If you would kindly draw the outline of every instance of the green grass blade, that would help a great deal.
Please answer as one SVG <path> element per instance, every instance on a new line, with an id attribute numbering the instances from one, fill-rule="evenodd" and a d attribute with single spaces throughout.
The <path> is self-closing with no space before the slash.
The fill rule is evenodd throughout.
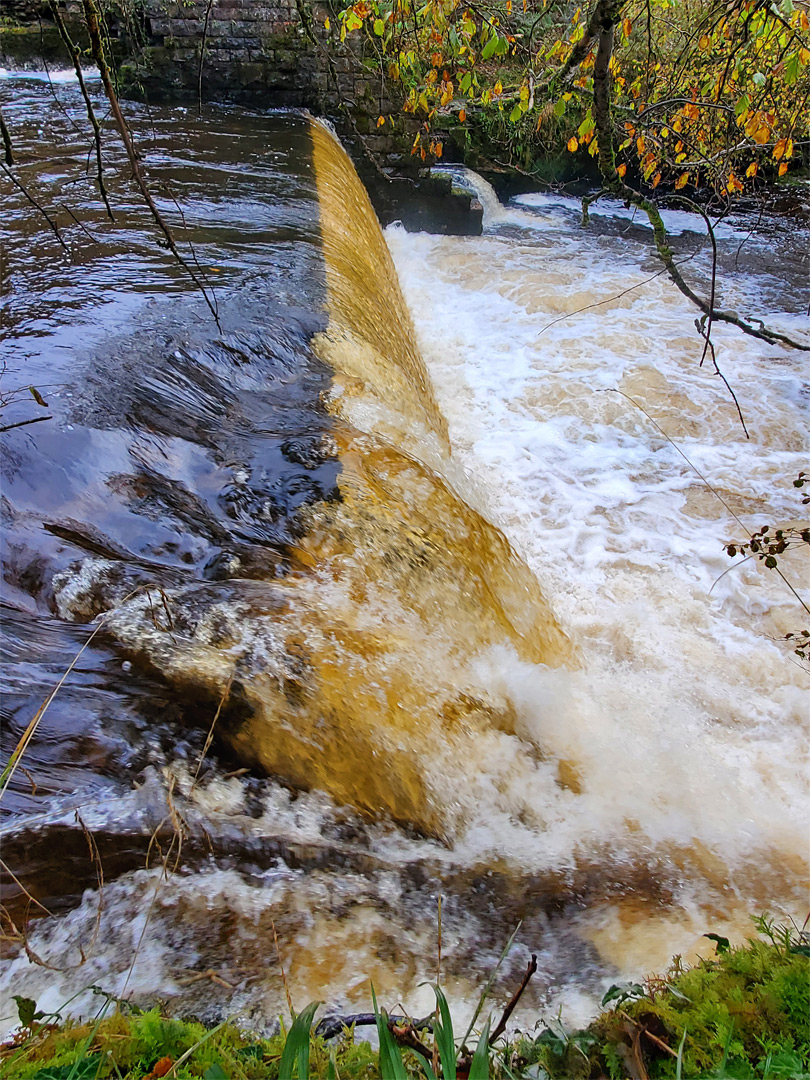
<path id="1" fill-rule="evenodd" d="M 462 1046 L 466 1045 L 491 990 L 498 973 L 506 957 L 510 951 L 517 935 L 522 925 L 522 921 L 519 921 L 501 953 L 497 963 L 489 977 L 481 993 L 475 1010 L 461 1043 Z"/>
<path id="2" fill-rule="evenodd" d="M 488 1019 L 481 1033 L 477 1047 L 472 1060 L 468 1076 L 468 1080 L 489 1080 L 489 1038 L 490 1024 Z"/>
<path id="3" fill-rule="evenodd" d="M 379 1052 L 379 1061 L 380 1075 L 387 1080 L 408 1080 L 407 1075 L 400 1051 L 389 1029 L 386 1014 L 379 1009 L 375 992 L 372 984 L 371 991 L 380 1047 Z"/>
<path id="4" fill-rule="evenodd" d="M 285 1042 L 279 1067 L 279 1080 L 292 1080 L 294 1064 L 297 1068 L 298 1080 L 308 1080 L 311 1028 L 315 1012 L 320 1002 L 311 1003 L 296 1016 Z"/>
<path id="5" fill-rule="evenodd" d="M 441 1017 L 441 1022 L 436 1022 L 434 1036 L 438 1044 L 442 1067 L 443 1080 L 456 1080 L 456 1052 L 451 1015 L 446 997 L 440 987 L 435 985 L 434 989 Z"/>
<path id="6" fill-rule="evenodd" d="M 436 1075 L 433 1071 L 431 1063 L 425 1058 L 419 1056 L 418 1060 L 427 1080 L 437 1080 Z"/>
<path id="7" fill-rule="evenodd" d="M 676 1067 L 676 1080 L 682 1080 L 683 1056 L 687 1034 L 687 1030 L 685 1027 L 683 1033 L 678 1049 Z"/>

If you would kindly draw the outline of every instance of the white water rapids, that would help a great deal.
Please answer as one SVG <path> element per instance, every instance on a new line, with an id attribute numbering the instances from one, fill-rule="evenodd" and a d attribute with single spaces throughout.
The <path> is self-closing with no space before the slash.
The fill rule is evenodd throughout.
<path id="1" fill-rule="evenodd" d="M 386 234 L 449 429 L 454 455 L 467 471 L 482 506 L 530 563 L 564 628 L 582 649 L 583 670 L 547 681 L 507 661 L 489 674 L 522 696 L 524 724 L 536 724 L 554 757 L 573 763 L 577 794 L 553 785 L 535 786 L 527 797 L 544 827 L 541 838 L 509 820 L 488 818 L 466 840 L 515 860 L 562 860 L 577 847 L 640 857 L 657 849 L 690 850 L 703 865 L 698 875 L 685 870 L 677 909 L 636 919 L 607 904 L 587 931 L 604 956 L 635 972 L 693 947 L 711 910 L 739 934 L 748 930 L 746 912 L 759 907 L 803 917 L 801 894 L 808 852 L 807 769 L 808 673 L 778 638 L 806 622 L 805 614 L 783 581 L 753 560 L 732 569 L 722 543 L 744 535 L 710 485 L 750 529 L 801 517 L 800 499 L 791 482 L 808 460 L 808 391 L 803 354 L 769 346 L 732 328 L 714 327 L 717 356 L 742 405 L 751 436 L 746 440 L 729 393 L 707 364 L 699 368 L 703 342 L 694 331 L 695 312 L 651 258 L 647 229 L 609 236 L 577 227 L 577 202 L 560 196 L 528 195 L 503 209 L 478 178 L 477 187 L 489 219 L 482 238 L 435 237 L 391 227 Z M 773 326 L 800 337 L 807 320 L 779 312 L 764 280 L 738 274 L 724 289 L 723 306 L 745 310 L 762 303 Z M 782 563 L 786 578 L 808 599 L 807 560 L 799 552 Z M 676 233 L 698 219 L 673 212 L 667 224 Z M 747 234 L 725 224 L 719 232 L 738 244 Z M 619 215 L 623 209 L 602 205 L 599 213 Z"/>
<path id="2" fill-rule="evenodd" d="M 403 741 L 403 750 L 455 829 L 440 839 L 357 815 L 317 791 L 295 793 L 274 780 L 216 769 L 195 787 L 195 758 L 180 747 L 140 772 L 131 790 L 81 805 L 91 831 L 164 807 L 169 789 L 190 831 L 216 840 L 216 853 L 165 878 L 158 867 L 124 873 L 68 913 L 30 926 L 29 945 L 56 970 L 33 966 L 22 952 L 5 963 L 1 1015 L 14 1024 L 10 993 L 29 994 L 47 1011 L 95 982 L 115 994 L 172 1000 L 172 1008 L 212 1019 L 228 1012 L 261 1027 L 286 1006 L 273 944 L 276 933 L 296 1007 L 318 998 L 337 1010 L 368 1009 L 370 978 L 388 1007 L 401 1000 L 417 1014 L 431 1007 L 437 894 L 445 889 L 444 985 L 463 1019 L 519 917 L 526 920 L 497 992 L 509 999 L 530 950 L 539 953 L 539 973 L 522 1001 L 522 1024 L 561 1013 L 568 1024 L 588 1019 L 609 983 L 664 968 L 672 954 L 709 950 L 705 930 L 743 938 L 756 911 L 802 919 L 807 912 L 808 818 L 807 724 L 810 676 L 781 637 L 808 624 L 800 605 L 782 580 L 753 559 L 738 567 L 722 545 L 761 525 L 789 523 L 802 516 L 801 495 L 790 483 L 807 463 L 808 391 L 805 356 L 715 326 L 717 360 L 737 394 L 752 438 L 746 439 L 727 389 L 702 357 L 694 310 L 659 271 L 646 229 L 611 204 L 596 204 L 590 230 L 579 227 L 576 202 L 562 195 L 530 195 L 503 207 L 479 178 L 471 178 L 487 212 L 484 236 L 455 239 L 388 229 L 386 234 L 452 446 L 447 485 L 502 530 L 536 576 L 549 606 L 578 653 L 577 663 L 556 668 L 526 662 L 504 644 L 465 650 L 464 682 L 455 687 L 438 634 L 413 651 L 382 580 L 345 604 L 367 620 L 365 642 L 382 630 L 403 633 L 405 660 L 439 701 L 462 701 L 469 685 L 514 728 L 486 727 L 461 743 L 466 716 L 448 712 L 421 743 Z M 783 295 L 767 238 L 755 238 L 734 257 L 749 227 L 721 225 L 721 306 L 747 311 L 796 336 L 806 333 L 805 297 Z M 807 561 L 792 551 L 779 560 L 785 575 L 808 603 Z M 667 219 L 676 234 L 694 228 L 694 217 L 676 212 Z M 70 1008 L 87 1014 L 98 1002 L 85 990 Z M 72 820 L 73 803 L 67 798 L 45 814 Z M 687 267 L 706 281 L 705 245 Z M 361 763 L 386 779 L 383 760 Z M 403 558 L 418 585 L 422 565 Z M 328 591 L 320 578 L 311 589 L 319 601 Z M 414 506 L 432 489 L 413 487 Z M 693 251 L 684 234 L 677 258 Z M 357 664 L 359 686 L 370 669 Z M 267 851 L 281 837 L 276 861 Z"/>

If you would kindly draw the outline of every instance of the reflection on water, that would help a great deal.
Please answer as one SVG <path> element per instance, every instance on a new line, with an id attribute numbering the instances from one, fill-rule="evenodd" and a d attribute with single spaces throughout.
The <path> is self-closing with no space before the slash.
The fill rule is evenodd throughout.
<path id="1" fill-rule="evenodd" d="M 794 616 L 773 582 L 750 565 L 710 586 L 727 564 L 719 545 L 732 527 L 675 452 L 612 387 L 638 398 L 742 513 L 795 514 L 777 481 L 798 471 L 807 433 L 800 371 L 789 354 L 717 331 L 734 362 L 755 445 L 744 445 L 722 388 L 696 366 L 692 313 L 661 278 L 583 315 L 552 322 L 654 275 L 641 229 L 608 217 L 581 234 L 564 200 L 534 197 L 497 213 L 480 239 L 386 234 L 407 302 L 361 186 L 330 133 L 295 116 L 129 107 L 164 211 L 180 225 L 176 199 L 220 309 L 219 331 L 133 197 L 111 136 L 107 151 L 116 224 L 108 224 L 84 170 L 88 141 L 77 91 L 11 80 L 0 91 L 26 180 L 57 213 L 73 248 L 69 263 L 21 198 L 5 196 L 8 379 L 38 385 L 55 420 L 4 435 L 6 746 L 11 747 L 100 614 L 113 609 L 45 716 L 9 798 L 4 858 L 56 917 L 37 922 L 31 941 L 64 975 L 34 969 L 22 952 L 9 955 L 4 983 L 54 1009 L 82 983 L 121 990 L 149 910 L 148 929 L 126 989 L 211 1017 L 224 1008 L 265 1024 L 283 1007 L 283 986 L 267 962 L 275 922 L 297 1005 L 317 997 L 338 1007 L 368 1005 L 368 982 L 420 1009 L 418 985 L 435 964 L 435 897 L 443 891 L 447 987 L 464 1009 L 517 921 L 525 921 L 502 984 L 508 988 L 529 947 L 541 965 L 525 1008 L 563 1001 L 573 1019 L 591 1009 L 603 983 L 690 952 L 705 929 L 743 933 L 750 908 L 800 910 L 806 867 L 801 728 L 806 718 L 806 677 L 773 642 Z M 758 288 L 775 322 L 802 332 L 768 277 L 733 271 L 734 229 L 722 240 L 731 305 Z M 108 879 L 100 934 L 86 966 L 72 971 L 97 919 L 95 874 L 75 811 L 96 837 Z M 176 828 L 184 835 L 181 867 L 166 881 L 159 867 Z M 193 976 L 212 968 L 234 988 L 223 1005 L 223 986 Z M 25 906 L 13 881 L 5 891 L 18 920 Z M 9 419 L 29 417 L 37 405 L 19 404 Z M 66 203 L 93 235 L 71 226 Z M 217 740 L 199 767 L 212 722 Z"/>

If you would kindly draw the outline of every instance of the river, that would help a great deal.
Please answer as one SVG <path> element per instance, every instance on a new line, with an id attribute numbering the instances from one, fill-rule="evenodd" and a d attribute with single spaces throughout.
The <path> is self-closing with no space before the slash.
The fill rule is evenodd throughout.
<path id="1" fill-rule="evenodd" d="M 716 327 L 717 359 L 741 403 L 748 440 L 726 387 L 702 359 L 692 308 L 659 272 L 646 227 L 623 208 L 599 203 L 584 230 L 573 199 L 561 192 L 519 196 L 503 207 L 480 177 L 456 171 L 485 203 L 485 234 L 462 239 L 379 229 L 365 193 L 331 132 L 300 114 L 127 105 L 152 184 L 217 307 L 219 328 L 190 277 L 161 246 L 107 125 L 104 154 L 115 223 L 107 219 L 94 182 L 84 104 L 68 74 L 3 76 L 0 100 L 18 157 L 17 175 L 58 223 L 68 254 L 27 200 L 3 179 L 3 351 L 4 425 L 45 415 L 50 419 L 3 433 L 4 582 L 3 760 L 66 671 L 3 800 L 6 925 L 0 1015 L 14 1022 L 10 994 L 32 995 L 44 1009 L 93 1007 L 92 985 L 210 1019 L 229 1013 L 263 1029 L 285 1008 L 281 963 L 297 1008 L 316 997 L 334 1011 L 368 1008 L 370 979 L 385 1002 L 427 1011 L 437 962 L 438 896 L 442 897 L 442 980 L 460 1017 L 468 1014 L 511 933 L 521 924 L 495 990 L 508 1000 L 532 951 L 540 964 L 517 1018 L 587 1021 L 610 983 L 664 968 L 672 954 L 708 953 L 707 931 L 744 938 L 752 912 L 804 918 L 807 908 L 807 670 L 781 638 L 807 623 L 787 584 L 754 560 L 733 569 L 722 545 L 752 528 L 802 517 L 793 478 L 807 465 L 808 389 L 803 355 Z M 736 217 L 718 226 L 721 303 L 797 336 L 807 333 L 808 212 Z M 674 248 L 694 280 L 708 288 L 708 247 L 694 216 L 669 212 Z M 798 551 L 782 557 L 784 576 L 807 597 L 807 563 Z"/>

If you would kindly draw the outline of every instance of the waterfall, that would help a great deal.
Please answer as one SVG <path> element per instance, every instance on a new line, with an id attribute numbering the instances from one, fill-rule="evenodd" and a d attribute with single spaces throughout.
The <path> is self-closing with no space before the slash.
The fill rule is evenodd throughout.
<path id="1" fill-rule="evenodd" d="M 328 325 L 312 339 L 313 349 L 334 373 L 325 401 L 335 425 L 330 435 L 338 461 L 337 496 L 304 505 L 296 515 L 296 540 L 286 545 L 296 570 L 279 580 L 196 584 L 168 590 L 168 606 L 184 612 L 185 632 L 154 623 L 151 600 L 142 594 L 119 605 L 108 621 L 125 650 L 148 660 L 177 683 L 204 686 L 216 696 L 227 691 L 241 702 L 238 721 L 226 710 L 217 731 L 245 763 L 300 787 L 323 789 L 334 799 L 376 817 L 384 814 L 421 832 L 451 838 L 474 806 L 482 739 L 491 733 L 516 736 L 517 712 L 508 692 L 496 691 L 481 673 L 507 658 L 534 666 L 573 664 L 576 654 L 545 601 L 537 580 L 498 530 L 458 492 L 465 479 L 455 470 L 447 446 L 445 421 L 438 408 L 385 241 L 367 195 L 342 147 L 327 129 L 313 121 L 311 129 L 325 275 Z M 460 778 L 470 797 L 458 798 Z"/>

